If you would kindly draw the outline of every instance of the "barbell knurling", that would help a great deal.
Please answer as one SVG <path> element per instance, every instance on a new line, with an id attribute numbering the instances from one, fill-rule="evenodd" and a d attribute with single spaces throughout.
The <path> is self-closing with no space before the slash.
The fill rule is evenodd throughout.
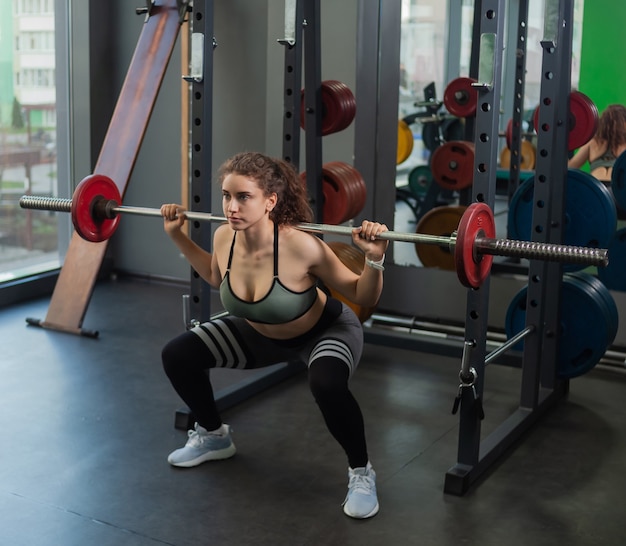
<path id="1" fill-rule="evenodd" d="M 584 264 L 600 266 L 604 267 L 608 265 L 608 250 L 604 249 L 549 243 L 504 239 L 479 238 L 475 240 L 475 247 L 479 253 L 511 257 L 576 264 Z"/>
<path id="2" fill-rule="evenodd" d="M 71 199 L 39 196 L 22 196 L 19 201 L 20 208 L 39 210 L 71 213 Z"/>

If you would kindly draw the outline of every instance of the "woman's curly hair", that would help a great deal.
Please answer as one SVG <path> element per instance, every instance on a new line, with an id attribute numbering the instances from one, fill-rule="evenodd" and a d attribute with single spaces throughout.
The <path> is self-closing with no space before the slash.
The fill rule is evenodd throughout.
<path id="1" fill-rule="evenodd" d="M 598 121 L 598 127 L 594 138 L 599 141 L 603 141 L 607 143 L 607 149 L 613 151 L 621 145 L 626 144 L 626 107 L 618 104 L 614 104 L 608 106 L 603 112 Z"/>
<path id="2" fill-rule="evenodd" d="M 276 192 L 277 198 L 276 206 L 270 213 L 270 219 L 279 225 L 293 225 L 304 222 L 312 222 L 313 214 L 309 202 L 305 184 L 300 178 L 294 167 L 285 160 L 270 157 L 258 152 L 241 152 L 226 160 L 219 170 L 218 177 L 220 185 L 226 176 L 233 173 L 251 178 L 256 181 L 266 197 Z"/>

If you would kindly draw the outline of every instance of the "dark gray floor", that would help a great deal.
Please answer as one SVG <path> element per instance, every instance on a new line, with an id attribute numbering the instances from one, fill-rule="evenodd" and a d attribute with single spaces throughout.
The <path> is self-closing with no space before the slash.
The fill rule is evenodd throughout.
<path id="1" fill-rule="evenodd" d="M 456 462 L 458 419 L 449 413 L 458 381 L 459 362 L 451 358 L 368 345 L 352 386 L 366 418 L 371 458 L 378 473 L 380 513 L 369 521 L 356 521 L 344 516 L 340 506 L 346 490 L 347 470 L 343 454 L 328 434 L 307 389 L 304 374 L 297 375 L 224 412 L 225 420 L 233 426 L 238 452 L 233 459 L 184 470 L 169 467 L 166 454 L 185 443 L 185 433 L 174 428 L 174 411 L 182 406 L 161 371 L 159 354 L 164 341 L 182 331 L 181 295 L 183 288 L 125 280 L 97 285 L 84 326 L 101 332 L 97 340 L 26 326 L 25 317 L 45 318 L 48 300 L 39 300 L 0 310 L 1 359 L 0 544 L 13 546 L 118 545 L 401 545 L 410 544 L 443 545 L 615 545 L 624 543 L 624 460 L 626 453 L 626 377 L 618 372 L 596 370 L 571 382 L 571 395 L 543 418 L 506 457 L 463 497 L 443 494 L 444 473 Z M 517 406 L 520 370 L 490 365 L 486 376 L 484 433 L 488 432 Z"/>

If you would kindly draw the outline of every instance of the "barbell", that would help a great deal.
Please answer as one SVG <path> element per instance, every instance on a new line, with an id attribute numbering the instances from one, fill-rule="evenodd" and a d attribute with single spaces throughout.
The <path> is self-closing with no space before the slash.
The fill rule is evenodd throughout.
<path id="1" fill-rule="evenodd" d="M 388 231 L 380 234 L 378 238 L 392 241 L 438 245 L 449 249 L 454 255 L 457 274 L 461 283 L 466 287 L 479 288 L 489 275 L 494 256 L 500 256 L 599 266 L 608 266 L 608 251 L 604 249 L 495 238 L 495 223 L 492 210 L 486 203 L 476 202 L 468 206 L 460 221 L 456 232 L 449 236 Z M 116 230 L 121 214 L 161 217 L 160 209 L 120 205 L 121 197 L 117 185 L 105 175 L 93 174 L 83 179 L 76 188 L 71 199 L 23 195 L 19 201 L 21 208 L 70 213 L 75 230 L 83 238 L 92 242 L 101 242 L 110 238 Z M 302 223 L 294 226 L 303 231 L 351 236 L 353 228 L 346 226 L 310 223 Z M 186 211 L 185 215 L 190 220 L 204 222 L 226 222 L 228 218 L 204 212 Z"/>

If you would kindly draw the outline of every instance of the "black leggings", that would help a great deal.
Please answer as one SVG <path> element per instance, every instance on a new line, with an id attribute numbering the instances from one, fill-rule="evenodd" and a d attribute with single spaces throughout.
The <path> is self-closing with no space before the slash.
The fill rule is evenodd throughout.
<path id="1" fill-rule="evenodd" d="M 359 405 L 349 389 L 348 384 L 351 370 L 343 360 L 332 356 L 332 350 L 329 356 L 320 356 L 309 362 L 308 381 L 314 398 L 321 411 L 328 429 L 345 451 L 350 467 L 354 468 L 366 466 L 368 459 L 363 417 Z M 175 390 L 190 409 L 199 424 L 209 430 L 218 429 L 222 423 L 215 401 L 208 370 L 216 366 L 214 354 L 200 337 L 192 332 L 185 332 L 168 343 L 162 351 L 162 357 L 164 369 Z M 259 367 L 256 362 L 248 362 L 247 368 Z M 289 352 L 279 346 L 279 350 L 289 356 Z M 240 348 L 246 350 L 239 339 Z M 290 357 L 283 361 L 292 361 Z"/>

